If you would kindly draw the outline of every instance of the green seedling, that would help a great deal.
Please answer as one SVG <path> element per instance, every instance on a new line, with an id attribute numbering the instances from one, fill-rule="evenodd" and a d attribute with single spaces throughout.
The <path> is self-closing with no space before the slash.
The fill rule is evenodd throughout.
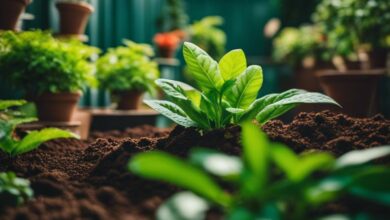
<path id="1" fill-rule="evenodd" d="M 190 155 L 190 163 L 169 154 L 158 151 L 147 152 L 136 155 L 128 164 L 128 168 L 131 172 L 146 178 L 167 182 L 192 192 L 181 192 L 175 195 L 158 209 L 157 218 L 163 220 L 204 219 L 209 208 L 217 206 L 222 210 L 225 218 L 234 220 L 267 219 L 315 219 L 310 213 L 326 203 L 335 201 L 342 196 L 352 196 L 386 206 L 390 206 L 390 186 L 386 180 L 390 180 L 390 171 L 387 166 L 377 165 L 368 165 L 370 161 L 390 154 L 390 146 L 379 147 L 365 150 L 349 152 L 337 159 L 327 153 L 321 152 L 315 152 L 298 155 L 287 147 L 281 144 L 269 142 L 265 134 L 257 127 L 249 122 L 242 125 L 242 143 L 243 147 L 242 158 L 226 155 L 210 149 L 194 149 Z M 230 185 L 227 190 L 219 184 L 224 182 L 223 186 Z"/>
<path id="2" fill-rule="evenodd" d="M 16 110 L 11 110 L 10 107 L 17 107 L 26 104 L 26 102 L 22 100 L 0 100 L 0 149 L 5 152 L 11 156 L 15 156 L 21 154 L 26 153 L 35 149 L 41 144 L 47 141 L 59 138 L 77 138 L 77 136 L 71 132 L 55 128 L 46 128 L 39 131 L 32 131 L 28 133 L 25 137 L 20 140 L 14 136 L 14 131 L 17 125 L 24 123 L 35 121 L 37 120 L 36 118 L 26 117 L 20 112 Z"/>
<path id="3" fill-rule="evenodd" d="M 263 82 L 263 76 L 261 66 L 254 65 L 247 67 L 246 58 L 242 50 L 233 50 L 223 56 L 219 63 L 214 60 L 204 51 L 192 43 L 185 42 L 183 52 L 189 72 L 196 82 L 200 90 L 184 83 L 172 80 L 163 79 L 159 79 L 155 82 L 164 92 L 170 101 L 160 100 L 145 100 L 144 102 L 152 108 L 169 118 L 178 124 L 187 127 L 196 127 L 202 130 L 210 130 L 216 128 L 223 128 L 230 124 L 238 124 L 244 121 L 256 119 L 259 123 L 263 124 L 270 120 L 283 114 L 302 103 L 325 103 L 338 105 L 334 100 L 323 94 L 296 89 L 292 89 L 279 94 L 270 94 L 258 99 L 256 99 Z"/>
<path id="4" fill-rule="evenodd" d="M 30 186 L 30 182 L 29 181 L 25 179 L 19 178 L 12 172 L 4 172 L 0 173 L 0 209 L 5 206 L 15 206 L 20 205 L 33 198 L 33 191 Z"/>

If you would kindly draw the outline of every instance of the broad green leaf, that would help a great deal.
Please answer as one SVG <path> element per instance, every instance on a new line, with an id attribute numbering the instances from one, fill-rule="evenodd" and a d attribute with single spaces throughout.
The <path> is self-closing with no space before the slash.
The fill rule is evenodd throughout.
<path id="1" fill-rule="evenodd" d="M 248 175 L 253 176 L 250 181 L 247 181 L 246 186 L 250 188 L 247 190 L 252 192 L 250 193 L 257 193 L 262 190 L 264 190 L 264 187 L 267 181 L 269 160 L 269 144 L 268 140 L 266 136 L 257 126 L 250 122 L 246 122 L 242 124 L 242 134 L 243 156 L 245 164 L 248 169 L 252 174 Z"/>
<path id="2" fill-rule="evenodd" d="M 234 85 L 236 81 L 235 79 L 231 79 L 226 81 L 225 81 L 223 85 L 220 90 L 220 94 L 222 95 L 224 94 L 231 89 Z"/>
<path id="3" fill-rule="evenodd" d="M 295 154 L 292 150 L 285 146 L 281 144 L 273 144 L 271 150 L 272 159 L 280 169 L 282 169 L 290 180 L 296 182 L 301 181 L 307 177 L 315 171 L 324 169 L 329 167 L 334 163 L 334 158 L 330 154 L 326 153 L 312 153 L 305 155 L 299 156 Z"/>
<path id="4" fill-rule="evenodd" d="M 312 92 L 303 92 L 298 94 L 278 101 L 268 105 L 263 108 L 256 116 L 257 121 L 263 124 L 270 120 L 279 116 L 290 110 L 295 107 L 299 104 L 308 103 L 316 103 L 333 104 L 339 106 L 339 104 L 329 97 L 320 93 Z"/>
<path id="5" fill-rule="evenodd" d="M 207 211 L 210 207 L 209 203 L 202 198 L 190 192 L 179 192 L 174 195 L 165 202 L 158 208 L 156 216 L 157 216 L 157 220 L 201 220 L 205 219 Z"/>
<path id="6" fill-rule="evenodd" d="M 155 81 L 158 86 L 163 89 L 164 92 L 169 96 L 181 99 L 187 100 L 189 98 L 186 95 L 187 92 L 191 92 L 198 93 L 198 96 L 200 96 L 200 92 L 191 86 L 185 83 L 178 81 L 166 79 L 159 79 Z"/>
<path id="7" fill-rule="evenodd" d="M 246 58 L 244 53 L 241 49 L 237 49 L 229 52 L 222 57 L 219 63 L 219 66 L 221 73 L 222 76 L 225 81 L 232 79 L 234 79 L 244 72 L 247 66 Z"/>
<path id="8" fill-rule="evenodd" d="M 201 97 L 200 107 L 203 112 L 206 113 L 206 114 L 210 121 L 215 122 L 218 118 L 218 109 L 216 109 L 217 105 L 216 104 L 218 101 L 218 92 L 215 90 L 211 90 L 205 94 L 202 94 Z"/>
<path id="9" fill-rule="evenodd" d="M 243 165 L 239 157 L 234 156 L 226 155 L 214 150 L 208 149 L 198 148 L 191 151 L 190 158 L 193 163 L 199 165 L 204 169 L 210 173 L 215 175 L 220 176 L 228 180 L 236 179 L 240 175 L 243 168 Z"/>
<path id="10" fill-rule="evenodd" d="M 256 98 L 261 87 L 263 80 L 262 70 L 260 66 L 253 66 L 248 67 L 245 72 L 240 75 L 231 89 L 226 93 L 225 98 L 230 104 L 233 108 L 239 108 L 246 109 Z"/>
<path id="11" fill-rule="evenodd" d="M 218 63 L 211 58 L 207 53 L 197 46 L 189 42 L 185 42 L 183 49 L 183 55 L 187 65 L 189 72 L 194 79 L 202 90 L 208 90 L 215 89 L 219 91 L 224 81 L 221 75 L 219 70 Z"/>
<path id="12" fill-rule="evenodd" d="M 252 220 L 256 219 L 255 215 L 246 207 L 240 206 L 236 207 L 233 207 L 235 208 L 228 213 L 228 215 L 227 220 Z"/>
<path id="13" fill-rule="evenodd" d="M 337 169 L 343 168 L 349 166 L 360 165 L 379 158 L 386 156 L 390 154 L 390 146 L 380 146 L 382 147 L 377 147 L 368 149 L 351 151 L 345 154 L 338 158 L 336 162 L 335 167 Z"/>
<path id="14" fill-rule="evenodd" d="M 240 108 L 226 108 L 226 111 L 231 112 L 229 113 L 237 114 L 245 112 L 245 110 Z"/>
<path id="15" fill-rule="evenodd" d="M 286 91 L 279 94 L 273 93 L 275 94 L 269 94 L 262 97 L 254 101 L 248 108 L 244 114 L 240 117 L 240 121 L 244 122 L 245 121 L 254 119 L 259 112 L 268 105 L 269 105 L 276 102 L 282 100 L 280 99 L 288 98 L 295 95 L 300 94 L 306 92 L 303 90 L 295 89 L 291 89 Z"/>
<path id="16" fill-rule="evenodd" d="M 19 106 L 23 105 L 27 103 L 25 100 L 0 100 L 0 111 L 3 110 L 7 109 L 7 108 Z"/>
<path id="17" fill-rule="evenodd" d="M 8 120 L 8 123 L 14 126 L 25 123 L 27 123 L 39 120 L 36 118 L 30 117 L 28 118 L 15 118 Z"/>
<path id="18" fill-rule="evenodd" d="M 193 121 L 189 118 L 187 116 L 183 110 L 180 107 L 173 103 L 168 101 L 158 100 L 144 100 L 145 105 L 146 104 L 153 109 L 159 112 L 173 121 L 178 124 L 185 127 L 190 127 L 197 126 L 196 122 Z"/>
<path id="19" fill-rule="evenodd" d="M 133 159 L 129 162 L 128 167 L 129 170 L 137 174 L 150 179 L 164 181 L 192 191 L 214 202 L 223 206 L 226 206 L 231 203 L 229 195 L 224 192 L 212 179 L 211 177 L 201 170 L 175 157 L 163 152 L 154 151 L 154 152 L 141 153 L 133 157 Z"/>
<path id="20" fill-rule="evenodd" d="M 12 155 L 16 155 L 28 152 L 35 149 L 35 148 L 39 147 L 39 145 L 47 141 L 60 138 L 78 138 L 77 135 L 76 135 L 71 132 L 55 128 L 46 128 L 39 131 L 32 131 L 25 136 L 17 145 L 12 151 Z"/>

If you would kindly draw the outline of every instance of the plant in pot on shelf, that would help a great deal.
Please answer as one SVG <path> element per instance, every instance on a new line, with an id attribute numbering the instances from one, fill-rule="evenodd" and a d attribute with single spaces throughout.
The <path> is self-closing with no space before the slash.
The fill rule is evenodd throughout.
<path id="1" fill-rule="evenodd" d="M 256 119 L 260 123 L 264 123 L 285 113 L 300 104 L 305 103 L 326 103 L 338 105 L 335 101 L 323 94 L 296 89 L 292 89 L 279 94 L 270 94 L 256 100 L 263 81 L 262 67 L 255 65 L 247 67 L 246 57 L 242 50 L 233 50 L 223 56 L 219 63 L 214 60 L 203 50 L 197 46 L 188 42 L 184 42 L 183 53 L 187 66 L 189 72 L 196 82 L 200 90 L 182 82 L 164 79 L 159 79 L 155 82 L 164 92 L 170 101 L 160 100 L 145 100 L 144 102 L 152 108 L 171 119 L 178 124 L 187 127 L 196 127 L 201 130 L 206 131 L 218 128 L 224 128 L 232 124 L 238 124 L 243 121 Z"/>
<path id="2" fill-rule="evenodd" d="M 153 94 L 155 91 L 155 86 L 154 81 L 159 77 L 158 64 L 150 59 L 154 54 L 152 47 L 147 44 L 138 44 L 132 41 L 126 40 L 124 42 L 125 45 L 114 48 L 110 48 L 107 53 L 100 57 L 97 62 L 97 75 L 101 88 L 107 89 L 112 92 L 114 98 L 118 98 L 118 103 L 117 108 L 121 110 L 130 110 L 138 109 L 141 103 L 142 95 L 146 92 Z"/>
<path id="3" fill-rule="evenodd" d="M 189 34 L 191 38 L 191 42 L 197 45 L 208 53 L 213 59 L 218 60 L 224 55 L 226 43 L 226 34 L 219 26 L 223 24 L 224 21 L 222 17 L 218 16 L 207 16 L 198 21 L 194 22 L 189 28 Z"/>
<path id="4" fill-rule="evenodd" d="M 86 25 L 87 25 L 90 14 L 94 11 L 94 7 L 85 0 L 57 0 L 56 6 L 59 12 L 60 22 L 60 33 L 58 34 L 65 35 L 84 35 Z"/>
<path id="5" fill-rule="evenodd" d="M 179 37 L 174 33 L 170 32 L 165 32 L 167 33 L 157 33 L 154 37 L 154 42 L 157 48 L 158 54 L 159 57 L 166 58 L 174 58 L 175 56 L 176 51 L 181 41 Z"/>
<path id="6" fill-rule="evenodd" d="M 31 0 L 2 0 L 0 4 L 0 30 L 16 30 L 18 21 L 21 15 L 25 10 L 25 8 L 33 1 Z"/>
<path id="7" fill-rule="evenodd" d="M 88 84 L 92 85 L 95 80 L 93 73 L 94 68 L 92 64 L 88 59 L 99 52 L 98 48 L 91 47 L 83 44 L 78 41 L 60 41 L 52 37 L 51 33 L 39 31 L 30 31 L 19 33 L 9 32 L 0 33 L 0 63 L 1 77 L 10 84 L 21 90 L 23 90 L 26 98 L 35 102 L 38 112 L 38 117 L 40 121 L 60 122 L 66 122 L 70 121 L 75 110 L 83 88 Z"/>
<path id="8" fill-rule="evenodd" d="M 324 51 L 325 42 L 324 35 L 317 26 L 311 25 L 303 25 L 297 28 L 291 27 L 284 27 L 273 41 L 273 59 L 277 62 L 285 63 L 289 65 L 294 72 L 294 83 L 297 88 L 319 92 L 321 89 L 318 81 L 315 75 L 315 71 L 322 69 L 328 69 L 332 67 L 331 65 L 330 58 Z"/>
<path id="9" fill-rule="evenodd" d="M 385 72 L 386 62 L 390 45 L 388 39 L 390 32 L 390 3 L 386 1 L 362 0 L 336 1 L 323 0 L 318 6 L 313 16 L 313 20 L 322 28 L 326 34 L 326 47 L 330 54 L 335 57 L 334 62 L 338 70 L 334 71 L 325 71 L 319 74 L 319 78 L 321 85 L 326 93 L 332 97 L 344 107 L 343 111 L 354 116 L 368 116 L 376 113 L 377 107 L 377 92 L 378 82 Z"/>

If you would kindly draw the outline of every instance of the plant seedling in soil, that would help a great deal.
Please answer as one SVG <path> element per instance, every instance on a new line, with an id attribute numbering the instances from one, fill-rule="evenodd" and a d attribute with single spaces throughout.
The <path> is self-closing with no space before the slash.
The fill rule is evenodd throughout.
<path id="1" fill-rule="evenodd" d="M 247 67 L 245 55 L 242 50 L 235 50 L 231 51 L 221 58 L 219 63 L 212 59 L 207 53 L 197 46 L 187 41 L 184 45 L 183 53 L 189 71 L 191 75 L 195 80 L 200 90 L 184 83 L 172 80 L 163 79 L 159 79 L 155 82 L 164 92 L 171 101 L 159 100 L 145 100 L 144 102 L 152 108 L 169 118 L 178 124 L 187 127 L 196 127 L 202 130 L 210 130 L 216 128 L 223 128 L 230 124 L 238 124 L 248 120 L 256 119 L 259 123 L 264 124 L 269 120 L 277 117 L 283 114 L 302 103 L 326 103 L 338 105 L 334 100 L 323 94 L 296 89 L 292 89 L 279 94 L 270 94 L 258 99 L 256 99 L 263 82 L 262 67 L 255 65 Z"/>
<path id="2" fill-rule="evenodd" d="M 33 198 L 33 191 L 30 187 L 30 182 L 27 180 L 22 178 L 18 178 L 13 172 L 4 172 L 0 173 L 0 209 L 5 206 L 9 205 L 10 206 L 15 206 L 20 205 L 24 203 L 30 199 Z"/>
<path id="3" fill-rule="evenodd" d="M 0 149 L 5 152 L 11 156 L 15 156 L 21 154 L 26 153 L 33 150 L 43 143 L 47 141 L 59 138 L 77 138 L 77 136 L 71 132 L 55 128 L 46 128 L 39 131 L 32 131 L 27 134 L 23 139 L 19 140 L 14 135 L 14 131 L 17 125 L 29 122 L 36 121 L 36 118 L 29 117 L 25 117 L 22 113 L 16 110 L 12 110 L 9 108 L 23 105 L 27 103 L 23 100 L 0 100 Z"/>
<path id="4" fill-rule="evenodd" d="M 390 170 L 384 165 L 369 165 L 367 162 L 390 154 L 390 146 L 386 146 L 358 151 L 352 151 L 337 159 L 327 153 L 321 152 L 314 152 L 297 155 L 287 147 L 281 144 L 269 142 L 265 134 L 260 131 L 258 127 L 250 123 L 244 123 L 242 134 L 243 153 L 241 158 L 234 156 L 229 156 L 210 149 L 194 149 L 190 155 L 190 162 L 186 162 L 167 153 L 156 151 L 138 154 L 128 163 L 128 168 L 131 172 L 150 179 L 164 181 L 193 192 L 181 192 L 175 195 L 160 207 L 157 213 L 158 219 L 204 219 L 207 210 L 213 205 L 219 206 L 227 219 L 313 219 L 312 211 L 324 204 L 336 200 L 342 196 L 351 196 L 386 206 L 390 206 L 390 186 L 384 179 L 390 179 Z M 217 183 L 222 183 L 228 190 L 222 187 Z"/>

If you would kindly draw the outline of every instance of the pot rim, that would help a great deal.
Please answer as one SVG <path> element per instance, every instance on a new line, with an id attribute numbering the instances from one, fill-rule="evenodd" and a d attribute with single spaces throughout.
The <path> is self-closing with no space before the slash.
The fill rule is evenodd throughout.
<path id="1" fill-rule="evenodd" d="M 69 2 L 65 0 L 61 1 L 61 0 L 57 2 L 56 3 L 57 9 L 59 5 L 67 5 L 80 6 L 84 9 L 85 9 L 90 13 L 94 12 L 95 8 L 90 4 L 86 2 Z"/>

